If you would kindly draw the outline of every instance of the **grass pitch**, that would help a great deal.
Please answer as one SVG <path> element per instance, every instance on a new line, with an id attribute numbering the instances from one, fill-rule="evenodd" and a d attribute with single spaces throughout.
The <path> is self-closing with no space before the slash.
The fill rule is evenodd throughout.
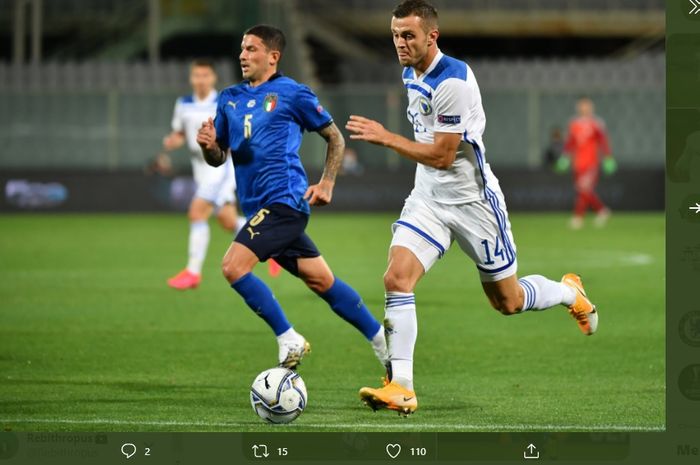
<path id="1" fill-rule="evenodd" d="M 489 308 L 473 265 L 456 246 L 427 275 L 416 290 L 419 322 L 415 364 L 419 411 L 408 419 L 389 412 L 373 413 L 361 404 L 356 391 L 364 385 L 378 385 L 382 370 L 364 338 L 289 274 L 269 280 L 264 264 L 256 270 L 271 286 L 295 326 L 314 346 L 300 370 L 310 393 L 307 411 L 291 425 L 276 427 L 264 424 L 253 414 L 248 397 L 249 385 L 259 372 L 275 364 L 277 348 L 272 332 L 221 279 L 218 264 L 231 238 L 212 223 L 212 237 L 202 285 L 197 291 L 179 292 L 166 288 L 165 279 L 184 267 L 188 226 L 184 215 L 3 215 L 0 219 L 0 427 L 5 430 L 194 431 L 628 431 L 664 429 L 665 414 L 664 220 L 661 214 L 616 214 L 606 229 L 567 230 L 565 215 L 512 214 L 521 275 L 539 273 L 558 280 L 565 272 L 578 271 L 601 315 L 598 334 L 585 338 L 563 308 L 506 317 Z M 308 230 L 337 275 L 355 287 L 378 318 L 383 314 L 383 277 L 393 215 L 315 214 Z"/>

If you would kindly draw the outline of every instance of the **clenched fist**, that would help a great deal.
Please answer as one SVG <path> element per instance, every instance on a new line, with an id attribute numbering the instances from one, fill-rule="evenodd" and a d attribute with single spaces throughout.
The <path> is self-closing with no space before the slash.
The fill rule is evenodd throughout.
<path id="1" fill-rule="evenodd" d="M 198 132 L 197 137 L 197 142 L 202 149 L 210 151 L 214 150 L 218 147 L 216 141 L 216 131 L 213 120 L 210 116 L 207 121 L 203 122 L 201 127 Z"/>

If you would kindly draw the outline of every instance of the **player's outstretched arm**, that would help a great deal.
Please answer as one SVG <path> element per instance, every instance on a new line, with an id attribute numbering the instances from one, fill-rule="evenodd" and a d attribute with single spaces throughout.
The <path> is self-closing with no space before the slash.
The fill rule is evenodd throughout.
<path id="1" fill-rule="evenodd" d="M 185 144 L 186 139 L 184 133 L 180 131 L 173 131 L 163 138 L 163 147 L 165 151 L 169 152 L 177 149 L 181 147 Z"/>
<path id="2" fill-rule="evenodd" d="M 210 165 L 216 167 L 222 165 L 226 159 L 226 152 L 221 149 L 216 141 L 216 131 L 213 120 L 211 116 L 207 121 L 203 122 L 201 127 L 198 132 L 197 137 L 197 142 L 201 147 L 203 156 L 206 162 Z"/>
<path id="3" fill-rule="evenodd" d="M 305 195 L 310 205 L 319 206 L 324 206 L 331 202 L 333 189 L 337 175 L 342 164 L 345 148 L 345 142 L 342 134 L 334 122 L 317 132 L 327 141 L 327 150 L 325 166 L 320 182 L 309 187 Z"/>
<path id="4" fill-rule="evenodd" d="M 461 142 L 461 133 L 447 133 L 435 132 L 433 144 L 416 142 L 387 130 L 379 122 L 360 116 L 352 115 L 346 125 L 346 129 L 351 132 L 350 138 L 354 140 L 361 140 L 391 148 L 399 154 L 414 161 L 437 169 L 446 170 L 451 168 L 455 160 L 457 151 Z"/>

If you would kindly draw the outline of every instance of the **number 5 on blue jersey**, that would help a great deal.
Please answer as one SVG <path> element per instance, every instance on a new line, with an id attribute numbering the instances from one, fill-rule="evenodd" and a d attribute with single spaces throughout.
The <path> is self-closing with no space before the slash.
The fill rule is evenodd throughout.
<path id="1" fill-rule="evenodd" d="M 250 139 L 252 135 L 252 120 L 251 122 L 253 115 L 251 114 L 246 114 L 244 117 L 244 138 L 246 139 Z"/>

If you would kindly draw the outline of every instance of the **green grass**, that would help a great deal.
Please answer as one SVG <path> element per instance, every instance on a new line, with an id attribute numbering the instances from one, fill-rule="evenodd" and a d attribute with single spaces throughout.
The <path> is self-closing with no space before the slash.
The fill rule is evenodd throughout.
<path id="1" fill-rule="evenodd" d="M 356 393 L 361 386 L 378 384 L 383 371 L 362 336 L 332 313 L 325 304 L 290 275 L 268 280 L 264 265 L 257 270 L 272 287 L 296 328 L 312 342 L 314 350 L 300 369 L 310 393 L 307 411 L 290 426 L 274 427 L 263 424 L 249 408 L 248 390 L 253 377 L 276 362 L 276 344 L 270 330 L 225 283 L 217 268 L 230 239 L 214 226 L 202 285 L 197 291 L 181 293 L 166 288 L 165 279 L 184 265 L 187 229 L 184 215 L 3 215 L 0 222 L 0 428 L 7 430 L 188 431 L 364 431 L 645 430 L 665 428 L 664 221 L 661 214 L 617 214 L 605 230 L 567 231 L 565 215 L 512 215 L 521 275 L 541 273 L 557 280 L 564 272 L 579 272 L 600 312 L 599 333 L 585 338 L 563 308 L 505 318 L 488 306 L 472 263 L 455 246 L 422 281 L 417 290 L 419 331 L 414 374 L 421 408 L 406 420 L 388 412 L 373 413 L 361 404 Z M 308 230 L 337 274 L 355 287 L 378 318 L 384 313 L 382 281 L 393 215 L 321 214 L 313 216 Z"/>

